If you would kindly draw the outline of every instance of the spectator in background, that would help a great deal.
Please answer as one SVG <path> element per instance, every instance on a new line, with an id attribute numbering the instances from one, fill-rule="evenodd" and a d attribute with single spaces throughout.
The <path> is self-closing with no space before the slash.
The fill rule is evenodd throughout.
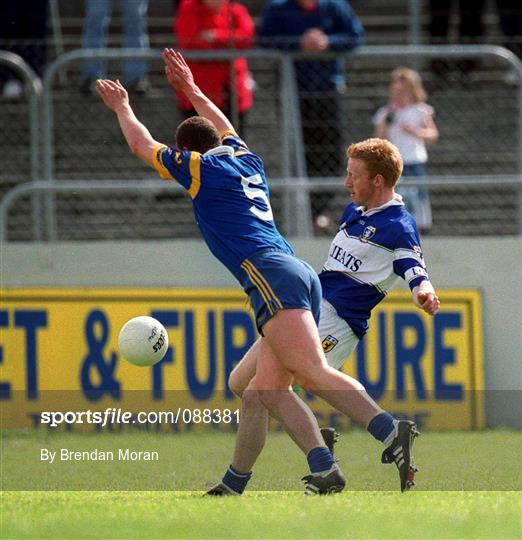
<path id="1" fill-rule="evenodd" d="M 342 113 L 340 96 L 345 89 L 344 66 L 341 60 L 316 58 L 312 60 L 300 60 L 295 63 L 308 177 L 337 176 L 343 173 L 344 166 L 342 122 L 347 121 Z M 364 30 L 357 16 L 346 0 L 269 0 L 263 13 L 260 31 L 261 45 L 268 48 L 276 48 L 289 51 L 301 51 L 314 54 L 330 51 L 342 52 L 351 50 L 363 43 Z M 329 221 L 322 214 L 326 206 L 317 199 L 312 202 L 312 212 L 315 223 L 326 228 Z"/>
<path id="2" fill-rule="evenodd" d="M 107 47 L 107 36 L 113 4 L 111 0 L 85 0 L 86 11 L 82 37 L 82 47 L 86 49 L 100 49 Z M 147 49 L 149 45 L 146 23 L 148 0 L 119 0 L 123 21 L 123 48 Z M 146 61 L 140 60 L 128 60 L 123 63 L 123 79 L 127 88 L 132 92 L 144 94 L 151 88 L 147 77 L 148 66 Z M 81 73 L 81 90 L 87 92 L 94 91 L 94 83 L 97 79 L 106 77 L 105 70 L 105 63 L 100 60 L 86 60 L 83 65 Z"/>
<path id="3" fill-rule="evenodd" d="M 231 0 L 182 0 L 179 6 L 173 28 L 179 46 L 184 49 L 208 50 L 213 49 L 240 49 L 252 47 L 255 31 L 254 23 L 246 7 L 239 3 Z M 196 83 L 201 89 L 229 118 L 233 115 L 231 86 L 232 82 L 230 61 L 187 61 Z M 244 136 L 245 115 L 253 103 L 253 80 L 245 58 L 239 58 L 233 61 L 236 101 L 235 105 L 238 116 L 238 124 L 239 133 Z M 177 92 L 178 106 L 186 118 L 197 114 L 192 105 L 183 93 Z"/>
<path id="4" fill-rule="evenodd" d="M 0 48 L 18 54 L 30 65 L 39 77 L 42 77 L 46 61 L 46 47 L 48 8 L 46 0 L 2 0 L 0 4 Z M 3 97 L 7 99 L 19 99 L 23 93 L 23 85 L 17 74 L 7 67 L 0 66 L 0 85 Z"/>
<path id="5" fill-rule="evenodd" d="M 426 143 L 433 143 L 438 139 L 439 133 L 433 118 L 434 109 L 426 103 L 427 98 L 420 75 L 414 70 L 400 66 L 392 72 L 389 88 L 389 99 L 388 104 L 378 109 L 373 119 L 374 127 L 374 137 L 384 138 L 396 145 L 400 152 L 404 162 L 403 177 L 422 177 L 426 175 L 426 165 L 428 158 L 426 147 Z M 403 197 L 407 208 L 415 219 L 421 231 L 426 232 L 431 228 L 432 222 L 431 207 L 428 190 L 416 187 L 399 187 L 398 191 Z"/>

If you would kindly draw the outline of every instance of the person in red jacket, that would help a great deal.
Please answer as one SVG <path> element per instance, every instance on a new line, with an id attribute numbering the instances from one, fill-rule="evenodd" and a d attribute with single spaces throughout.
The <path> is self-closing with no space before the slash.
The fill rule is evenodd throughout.
<path id="1" fill-rule="evenodd" d="M 250 48 L 253 44 L 255 29 L 254 23 L 246 7 L 232 0 L 181 0 L 173 26 L 174 33 L 181 48 L 203 50 L 229 48 L 233 49 Z M 188 61 L 196 83 L 207 96 L 228 116 L 233 116 L 231 86 L 231 67 L 229 61 Z M 253 106 L 253 80 L 245 58 L 239 58 L 234 61 L 235 87 L 237 99 L 236 106 L 239 133 L 243 132 L 245 113 Z M 177 93 L 178 107 L 187 118 L 196 114 L 191 104 L 182 93 Z"/>

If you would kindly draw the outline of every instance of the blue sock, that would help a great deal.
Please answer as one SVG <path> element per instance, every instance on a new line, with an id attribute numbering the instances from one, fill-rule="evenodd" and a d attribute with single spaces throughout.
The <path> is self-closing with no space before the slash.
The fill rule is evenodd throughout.
<path id="1" fill-rule="evenodd" d="M 222 480 L 224 484 L 237 493 L 242 494 L 244 491 L 248 482 L 252 476 L 252 472 L 246 473 L 241 473 L 237 471 L 230 465 Z"/>
<path id="2" fill-rule="evenodd" d="M 383 443 L 388 444 L 393 440 L 392 434 L 395 435 L 395 426 L 397 422 L 392 415 L 387 412 L 382 412 L 373 418 L 370 422 L 367 428 L 368 432 L 375 438 Z"/>
<path id="3" fill-rule="evenodd" d="M 334 463 L 334 459 L 329 449 L 324 447 L 318 447 L 313 449 L 307 454 L 307 459 L 311 473 L 315 473 L 329 470 Z"/>

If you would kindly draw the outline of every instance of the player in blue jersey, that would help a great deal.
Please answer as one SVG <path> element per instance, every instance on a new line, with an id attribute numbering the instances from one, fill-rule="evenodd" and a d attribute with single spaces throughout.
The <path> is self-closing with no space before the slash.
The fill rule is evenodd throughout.
<path id="1" fill-rule="evenodd" d="M 394 190 L 402 171 L 402 160 L 398 150 L 393 144 L 381 139 L 369 139 L 350 146 L 347 151 L 348 166 L 345 184 L 350 192 L 352 201 L 343 212 L 338 231 L 332 242 L 320 277 L 323 294 L 319 331 L 328 363 L 335 368 L 341 368 L 366 332 L 371 312 L 401 277 L 409 283 L 414 304 L 432 316 L 439 310 L 440 302 L 429 280 L 423 258 L 415 222 Z M 353 389 L 345 394 L 351 410 L 348 416 L 363 426 L 386 447 L 382 456 L 383 463 L 395 463 L 399 471 L 401 491 L 406 490 L 413 486 L 416 469 L 412 453 L 412 444 L 417 432 L 413 422 L 396 420 L 376 404 L 357 380 L 349 378 Z M 242 396 L 241 422 L 239 427 L 232 467 L 240 471 L 250 471 L 264 445 L 268 415 L 250 382 L 255 375 L 259 346 L 257 341 L 230 375 L 229 386 L 237 394 Z M 228 486 L 226 476 L 211 491 L 216 494 L 234 494 L 233 488 Z"/>
<path id="2" fill-rule="evenodd" d="M 118 81 L 97 80 L 97 92 L 109 108 L 116 113 L 121 130 L 130 148 L 138 157 L 158 171 L 161 177 L 175 180 L 185 188 L 192 199 L 195 216 L 204 239 L 212 252 L 236 277 L 249 297 L 255 313 L 257 326 L 262 337 L 258 342 L 256 372 L 250 383 L 264 406 L 280 421 L 307 457 L 311 474 L 305 477 L 305 493 L 327 493 L 343 490 L 345 479 L 321 435 L 317 422 L 310 409 L 292 390 L 294 380 L 304 388 L 317 394 L 346 415 L 350 413 L 349 394 L 353 387 L 350 378 L 327 365 L 317 328 L 321 299 L 321 286 L 317 276 L 310 266 L 294 256 L 292 249 L 275 227 L 270 206 L 268 188 L 261 158 L 252 153 L 237 135 L 228 119 L 198 88 L 183 57 L 172 49 L 165 49 L 163 55 L 167 79 L 174 88 L 184 93 L 199 114 L 198 118 L 190 118 L 178 125 L 175 148 L 159 143 L 137 119 L 129 103 L 127 92 Z M 243 491 L 251 472 L 230 467 L 225 482 L 236 492 Z"/>

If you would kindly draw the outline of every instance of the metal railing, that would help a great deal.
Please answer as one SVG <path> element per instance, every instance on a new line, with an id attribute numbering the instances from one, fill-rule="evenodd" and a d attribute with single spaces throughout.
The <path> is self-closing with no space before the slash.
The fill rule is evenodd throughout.
<path id="1" fill-rule="evenodd" d="M 441 59 L 445 61 L 456 62 L 462 60 L 482 60 L 493 59 L 495 64 L 507 68 L 516 78 L 517 85 L 515 110 L 513 111 L 516 118 L 516 131 L 512 134 L 510 142 L 511 152 L 515 157 L 516 162 L 510 172 L 516 172 L 522 175 L 522 62 L 510 51 L 501 47 L 485 45 L 435 45 L 408 45 L 404 46 L 366 46 L 344 54 L 329 52 L 313 55 L 301 52 L 295 52 L 291 54 L 292 61 L 325 60 L 344 60 L 349 83 L 351 79 L 351 66 L 356 62 L 368 64 L 375 61 L 392 64 L 396 67 L 400 65 L 408 65 L 417 69 L 425 61 Z M 299 166 L 295 169 L 295 175 L 307 177 L 306 163 L 310 161 L 305 154 L 306 147 L 302 139 L 298 139 L 303 130 L 303 115 L 296 113 L 294 108 L 292 117 L 294 130 L 294 146 L 296 153 L 295 163 Z M 310 197 L 303 192 L 299 197 L 300 204 L 297 211 L 303 214 L 308 225 L 298 230 L 301 235 L 307 237 L 312 235 L 310 212 Z M 473 108 L 473 104 L 467 104 L 461 103 L 462 107 L 456 110 L 454 122 L 458 122 L 460 116 L 466 108 Z M 293 86 L 289 85 L 294 95 L 298 96 L 298 90 L 295 84 L 295 74 L 293 74 Z M 318 201 L 315 205 L 317 214 L 317 208 L 324 206 L 324 202 Z M 409 185 L 403 181 L 401 185 Z"/>
<path id="2" fill-rule="evenodd" d="M 23 58 L 18 55 L 8 51 L 0 50 L 0 63 L 13 69 L 17 74 L 21 76 L 29 93 L 29 119 L 31 152 L 31 177 L 34 181 L 38 176 L 39 152 L 39 97 L 42 91 L 42 85 L 40 80 L 33 69 L 27 64 Z"/>
<path id="3" fill-rule="evenodd" d="M 518 149 L 517 156 L 517 170 L 522 174 L 522 60 L 510 51 L 500 46 L 482 45 L 394 45 L 390 46 L 365 46 L 345 54 L 329 52 L 312 55 L 308 53 L 296 52 L 291 54 L 292 60 L 307 60 L 311 58 L 324 60 L 333 59 L 342 59 L 348 62 L 355 59 L 396 59 L 396 65 L 406 64 L 421 59 L 442 59 L 446 60 L 492 58 L 510 67 L 512 74 L 517 78 L 514 82 L 517 86 L 517 129 L 515 145 Z M 300 128 L 299 120 L 297 119 L 296 129 Z M 300 145 L 300 150 L 303 151 L 303 145 Z"/>
<path id="4" fill-rule="evenodd" d="M 32 68 L 27 64 L 23 58 L 18 55 L 8 51 L 0 50 L 0 64 L 8 67 L 14 70 L 23 80 L 25 88 L 29 95 L 29 107 L 30 157 L 30 178 L 34 181 L 39 178 L 40 150 L 40 112 L 39 101 L 42 90 L 42 85 L 40 79 Z M 33 227 L 33 238 L 39 238 L 41 229 L 40 222 L 40 217 L 42 211 L 39 198 L 34 197 L 32 201 Z"/>
<path id="5" fill-rule="evenodd" d="M 29 194 L 84 193 L 122 192 L 147 193 L 172 192 L 172 190 L 182 191 L 181 187 L 176 184 L 159 180 L 144 180 L 140 181 L 118 180 L 101 181 L 89 180 L 64 180 L 59 182 L 35 181 L 22 184 L 10 190 L 0 202 L 0 242 L 8 241 L 8 229 L 7 224 L 9 212 L 17 200 Z M 408 178 L 401 180 L 401 186 L 410 187 L 451 187 L 510 186 L 515 188 L 517 192 L 518 218 L 517 229 L 522 235 L 522 176 L 513 175 L 495 177 L 477 176 Z M 321 190 L 336 189 L 345 194 L 344 182 L 338 178 L 326 178 L 313 180 L 300 177 L 287 177 L 270 180 L 270 190 L 274 193 L 281 193 L 285 197 L 294 197 L 299 193 L 304 193 L 309 197 L 311 190 Z M 282 214 L 282 223 L 277 224 L 286 230 L 298 230 L 303 224 L 304 217 L 297 211 L 292 211 L 290 207 L 285 207 Z M 344 203 L 348 204 L 348 196 L 346 192 Z"/>
<path id="6" fill-rule="evenodd" d="M 54 128 L 52 102 L 52 85 L 58 73 L 72 63 L 88 59 L 117 60 L 136 59 L 149 60 L 160 59 L 162 51 L 158 49 L 141 50 L 137 49 L 106 49 L 102 50 L 92 49 L 84 49 L 69 52 L 57 58 L 46 70 L 43 83 L 44 88 L 42 97 L 43 119 L 43 179 L 51 183 L 55 182 L 54 155 Z M 225 60 L 232 61 L 243 56 L 249 59 L 264 59 L 279 63 L 281 73 L 288 73 L 292 71 L 291 59 L 277 51 L 255 50 L 246 51 L 234 50 L 190 51 L 183 51 L 185 59 L 210 60 Z M 281 126 L 283 133 L 280 154 L 282 166 L 282 174 L 290 174 L 292 120 L 291 116 L 292 104 L 291 92 L 287 87 L 291 82 L 291 77 L 284 76 L 279 89 L 281 104 Z M 46 226 L 47 236 L 50 241 L 56 239 L 56 216 L 52 195 L 48 195 L 46 199 Z M 235 88 L 232 84 L 232 100 L 235 104 Z"/>
<path id="7" fill-rule="evenodd" d="M 268 50 L 255 50 L 183 51 L 188 59 L 229 60 L 242 57 L 252 60 L 266 60 L 276 64 L 280 75 L 277 91 L 280 105 L 279 128 L 281 132 L 281 140 L 279 145 L 280 175 L 288 180 L 282 181 L 283 199 L 283 215 L 288 235 L 312 236 L 310 213 L 310 191 L 339 185 L 338 177 L 331 185 L 329 178 L 313 180 L 307 178 L 305 157 L 294 62 L 305 59 L 342 59 L 347 62 L 364 59 L 397 59 L 397 64 L 417 59 L 442 58 L 492 58 L 509 67 L 518 79 L 518 88 L 516 92 L 516 130 L 514 144 L 516 156 L 516 170 L 522 173 L 522 62 L 508 50 L 493 46 L 429 46 L 410 45 L 406 46 L 367 46 L 347 54 L 325 53 L 319 56 Z M 33 219 L 33 238 L 52 241 L 57 239 L 57 220 L 54 196 L 56 192 L 67 189 L 65 181 L 57 179 L 55 161 L 55 120 L 53 110 L 53 84 L 60 72 L 72 63 L 93 58 L 109 60 L 142 59 L 161 59 L 161 50 L 106 49 L 102 50 L 79 50 L 66 53 L 55 60 L 46 70 L 43 83 L 41 139 L 39 139 L 38 112 L 40 90 L 37 77 L 15 59 L 14 66 L 30 84 L 31 106 L 30 110 L 31 138 L 31 176 L 33 180 L 43 178 L 46 188 L 41 187 L 26 188 L 34 194 Z M 41 193 L 45 202 L 43 223 L 37 202 Z M 432 177 L 428 185 L 421 179 L 424 185 L 436 186 L 447 181 L 441 178 Z M 0 51 L 0 61 L 13 62 L 13 55 Z M 3 198 L 9 200 L 20 193 L 19 186 Z M 415 185 L 418 181 L 407 179 L 402 185 Z M 102 187 L 90 180 L 89 185 L 95 190 Z M 146 186 L 140 181 L 139 187 L 127 186 L 141 190 Z M 458 185 L 465 185 L 466 179 L 458 179 Z M 278 189 L 277 182 L 270 182 L 271 188 Z M 75 187 L 84 191 L 88 189 L 75 184 Z M 114 184 L 104 181 L 106 187 Z M 504 175 L 499 182 L 507 181 Z M 474 183 L 478 177 L 473 175 Z M 122 186 L 117 189 L 128 189 Z"/>

